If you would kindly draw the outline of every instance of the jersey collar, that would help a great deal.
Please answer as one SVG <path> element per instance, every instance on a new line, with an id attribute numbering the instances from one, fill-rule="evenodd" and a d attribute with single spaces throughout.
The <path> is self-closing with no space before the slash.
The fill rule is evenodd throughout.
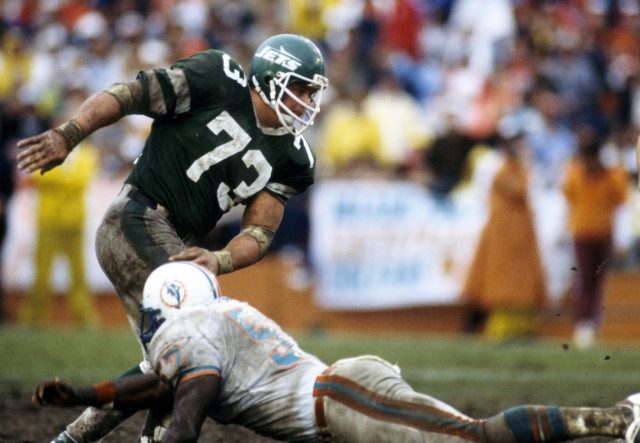
<path id="1" fill-rule="evenodd" d="M 286 128 L 282 127 L 276 128 L 267 127 L 263 126 L 258 122 L 258 127 L 264 134 L 274 136 L 280 136 L 289 134 L 289 132 Z"/>

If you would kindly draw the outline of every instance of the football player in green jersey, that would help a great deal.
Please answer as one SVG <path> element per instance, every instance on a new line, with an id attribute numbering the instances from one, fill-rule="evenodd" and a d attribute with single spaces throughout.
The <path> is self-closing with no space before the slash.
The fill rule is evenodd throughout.
<path id="1" fill-rule="evenodd" d="M 96 235 L 96 249 L 99 262 L 124 304 L 127 315 L 136 335 L 140 332 L 140 307 L 143 285 L 150 272 L 167 261 L 192 260 L 219 275 L 256 263 L 264 256 L 279 225 L 288 199 L 304 191 L 313 183 L 315 157 L 301 133 L 312 124 L 319 110 L 323 92 L 328 86 L 322 54 L 315 44 L 306 38 L 291 34 L 280 34 L 267 39 L 255 50 L 248 77 L 240 65 L 225 52 L 210 49 L 178 61 L 170 67 L 141 71 L 134 81 L 116 84 L 89 97 L 68 121 L 53 129 L 18 142 L 18 168 L 28 173 L 44 173 L 62 163 L 77 144 L 95 131 L 131 114 L 144 114 L 154 120 L 144 147 L 121 191 L 107 211 Z M 245 204 L 240 233 L 221 250 L 212 251 L 189 244 L 190 237 L 209 232 L 222 215 L 238 204 Z M 77 441 L 91 441 L 100 429 L 88 437 L 76 436 Z"/>

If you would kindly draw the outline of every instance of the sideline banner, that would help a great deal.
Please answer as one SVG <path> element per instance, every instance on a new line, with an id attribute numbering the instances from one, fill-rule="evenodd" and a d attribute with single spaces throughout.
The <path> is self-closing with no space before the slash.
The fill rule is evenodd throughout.
<path id="1" fill-rule="evenodd" d="M 405 307 L 415 305 L 445 304 L 458 302 L 482 230 L 488 215 L 488 194 L 491 174 L 486 174 L 485 180 L 455 191 L 447 201 L 438 200 L 428 191 L 415 183 L 390 181 L 329 181 L 315 185 L 311 192 L 311 255 L 315 269 L 316 282 L 315 293 L 316 303 L 326 309 L 367 310 Z M 571 284 L 575 267 L 571 237 L 566 224 L 567 216 L 566 203 L 560 189 L 541 189 L 533 186 L 528 190 L 550 304 L 561 302 Z M 617 251 L 629 250 L 634 239 L 633 220 L 639 219 L 640 193 L 636 190 L 629 201 L 616 214 L 614 244 Z"/>
<path id="2" fill-rule="evenodd" d="M 311 222 L 310 247 L 316 273 L 316 304 L 327 309 L 379 309 L 457 302 L 482 229 L 487 217 L 488 178 L 485 183 L 476 183 L 453 193 L 448 201 L 438 201 L 425 189 L 413 182 L 351 180 L 321 182 L 311 188 L 310 218 Z M 530 197 L 550 302 L 560 301 L 571 282 L 574 264 L 572 247 L 566 224 L 566 205 L 560 190 L 530 189 Z M 28 290 L 33 280 L 33 251 L 36 237 L 35 212 L 36 194 L 31 188 L 21 188 L 14 195 L 8 208 L 9 228 L 2 253 L 3 282 L 8 289 Z M 113 288 L 97 263 L 94 248 L 95 232 L 109 204 L 122 187 L 122 181 L 96 176 L 87 193 L 87 213 L 85 235 L 85 260 L 88 283 L 93 292 L 112 292 Z M 636 237 L 640 200 L 640 192 L 634 190 L 632 198 L 619 212 L 616 219 L 615 246 L 620 252 L 629 249 Z M 54 292 L 65 292 L 69 283 L 67 262 L 59 257 L 54 264 L 52 279 Z"/>
<path id="3" fill-rule="evenodd" d="M 332 181 L 318 184 L 312 189 L 311 204 L 311 253 L 317 279 L 315 293 L 317 305 L 329 309 L 380 309 L 429 304 L 447 304 L 456 302 L 486 217 L 485 199 L 475 197 L 472 191 L 456 193 L 449 201 L 438 201 L 423 187 L 411 182 L 359 181 Z"/>

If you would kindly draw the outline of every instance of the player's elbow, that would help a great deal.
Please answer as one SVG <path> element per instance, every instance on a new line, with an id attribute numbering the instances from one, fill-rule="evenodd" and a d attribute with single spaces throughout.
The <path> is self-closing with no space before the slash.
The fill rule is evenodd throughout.
<path id="1" fill-rule="evenodd" d="M 162 440 L 165 443 L 197 443 L 199 436 L 199 427 L 192 424 L 187 423 L 183 423 L 177 427 L 173 422 Z"/>
<path id="2" fill-rule="evenodd" d="M 169 428 L 165 436 L 162 441 L 164 442 L 184 443 L 197 442 L 200 434 L 203 423 L 206 418 L 206 414 L 203 409 L 193 408 L 188 405 L 182 404 L 174 404 L 174 410 Z"/>

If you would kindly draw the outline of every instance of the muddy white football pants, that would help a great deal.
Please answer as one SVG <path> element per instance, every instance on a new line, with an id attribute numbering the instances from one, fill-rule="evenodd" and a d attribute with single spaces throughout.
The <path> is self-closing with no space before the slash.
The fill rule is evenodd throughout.
<path id="1" fill-rule="evenodd" d="M 416 442 L 457 442 L 484 441 L 485 437 L 481 421 L 469 417 L 437 399 L 414 391 L 401 377 L 397 367 L 374 355 L 339 360 L 317 378 L 314 389 L 316 421 L 320 429 L 331 435 L 331 441 L 340 442 L 391 442 L 395 443 Z"/>

